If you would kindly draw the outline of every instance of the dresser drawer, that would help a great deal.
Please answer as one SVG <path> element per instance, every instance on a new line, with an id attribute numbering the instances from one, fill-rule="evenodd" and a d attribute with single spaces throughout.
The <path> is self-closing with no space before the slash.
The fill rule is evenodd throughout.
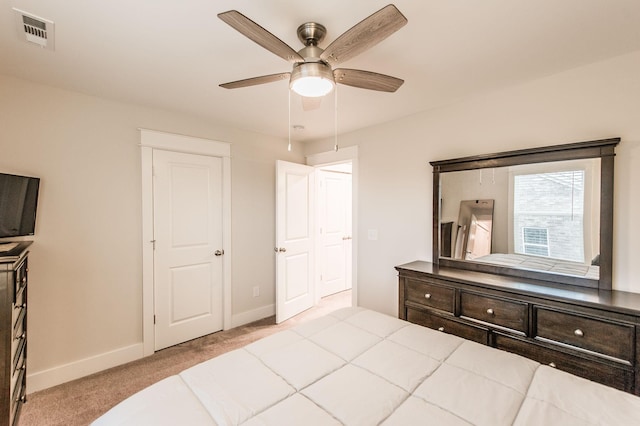
<path id="1" fill-rule="evenodd" d="M 10 336 L 11 338 L 11 350 L 12 356 L 16 354 L 17 348 L 21 345 L 22 341 L 26 339 L 26 310 L 22 310 L 17 320 L 14 325 L 13 330 Z"/>
<path id="2" fill-rule="evenodd" d="M 22 327 L 22 323 L 24 323 L 26 315 L 26 303 L 21 304 L 17 304 L 12 306 L 12 321 L 11 323 L 15 332 L 18 327 Z"/>
<path id="3" fill-rule="evenodd" d="M 536 307 L 536 337 L 547 339 L 600 354 L 631 362 L 634 358 L 635 329 L 633 325 L 613 322 L 566 312 L 557 311 L 544 308 Z"/>
<path id="4" fill-rule="evenodd" d="M 15 276 L 14 289 L 14 297 L 12 301 L 15 303 L 16 299 L 20 297 L 21 294 L 26 287 L 27 283 L 27 274 L 28 270 L 27 265 L 27 261 L 26 259 L 16 268 L 14 278 Z"/>
<path id="5" fill-rule="evenodd" d="M 538 344 L 504 335 L 500 333 L 495 333 L 494 341 L 497 348 L 521 355 L 539 362 L 596 382 L 629 392 L 633 391 L 634 375 L 633 370 L 618 363 L 592 360 L 573 353 L 569 350 L 565 352 L 561 350 L 557 350 Z"/>
<path id="6" fill-rule="evenodd" d="M 24 371 L 20 371 L 17 384 L 11 393 L 11 399 L 10 418 L 9 425 L 13 424 L 20 410 L 21 406 L 26 400 L 25 373 Z"/>
<path id="7" fill-rule="evenodd" d="M 25 352 L 21 351 L 19 354 L 15 354 L 17 361 L 18 362 L 14 363 L 15 367 L 12 372 L 11 379 L 11 389 L 14 390 L 19 380 L 17 379 L 22 376 L 20 373 L 26 371 L 26 365 Z"/>
<path id="8" fill-rule="evenodd" d="M 467 292 L 461 292 L 461 316 L 500 326 L 523 333 L 527 334 L 527 304 L 523 302 L 485 296 Z"/>
<path id="9" fill-rule="evenodd" d="M 433 314 L 418 310 L 407 308 L 407 320 L 413 323 L 434 329 L 480 343 L 487 345 L 488 341 L 489 332 L 487 328 L 463 322 L 455 319 Z"/>
<path id="10" fill-rule="evenodd" d="M 413 280 L 406 280 L 406 300 L 415 303 L 428 307 L 452 313 L 454 312 L 454 295 L 455 293 L 453 289 L 443 286 L 437 284 Z"/>
<path id="11" fill-rule="evenodd" d="M 13 351 L 12 358 L 12 365 L 13 371 L 17 371 L 21 365 L 19 360 L 23 360 L 25 356 L 26 340 L 24 339 L 20 339 L 19 344 L 16 349 L 14 353 Z"/>

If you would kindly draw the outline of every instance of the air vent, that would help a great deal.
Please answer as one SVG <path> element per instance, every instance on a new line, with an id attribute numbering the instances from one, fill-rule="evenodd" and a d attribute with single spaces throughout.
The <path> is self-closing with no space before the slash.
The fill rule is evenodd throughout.
<path id="1" fill-rule="evenodd" d="M 54 50 L 54 24 L 51 20 L 44 19 L 18 9 L 14 8 L 16 15 L 16 22 L 20 38 L 28 42 L 33 43 L 49 50 Z"/>

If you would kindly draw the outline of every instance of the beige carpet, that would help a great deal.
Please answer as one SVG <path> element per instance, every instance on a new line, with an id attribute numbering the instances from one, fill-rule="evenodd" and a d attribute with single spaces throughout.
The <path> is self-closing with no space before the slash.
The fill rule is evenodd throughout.
<path id="1" fill-rule="evenodd" d="M 347 291 L 321 299 L 321 304 L 281 324 L 275 325 L 275 317 L 271 317 L 233 329 L 212 334 L 159 351 L 151 356 L 42 391 L 30 394 L 20 416 L 19 426 L 64 426 L 87 425 L 120 401 L 155 382 L 215 356 L 240 347 L 277 331 L 288 328 L 312 318 L 316 318 L 334 310 L 351 305 L 351 292 Z"/>

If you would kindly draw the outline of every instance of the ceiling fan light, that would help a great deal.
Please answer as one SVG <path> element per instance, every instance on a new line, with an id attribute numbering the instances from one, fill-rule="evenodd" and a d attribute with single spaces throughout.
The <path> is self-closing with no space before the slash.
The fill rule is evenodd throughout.
<path id="1" fill-rule="evenodd" d="M 295 67 L 291 74 L 290 83 L 290 89 L 301 96 L 306 97 L 319 97 L 324 96 L 331 92 L 335 84 L 333 74 L 329 66 L 320 62 L 315 63 L 303 63 Z"/>
<path id="2" fill-rule="evenodd" d="M 321 77 L 302 77 L 293 82 L 291 86 L 291 89 L 298 94 L 304 97 L 320 97 L 330 93 L 333 88 L 333 82 Z"/>

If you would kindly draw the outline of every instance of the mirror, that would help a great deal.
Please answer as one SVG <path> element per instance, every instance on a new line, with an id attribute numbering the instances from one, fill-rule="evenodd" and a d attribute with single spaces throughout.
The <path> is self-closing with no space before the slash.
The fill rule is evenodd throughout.
<path id="1" fill-rule="evenodd" d="M 612 203 L 614 149 L 620 139 L 609 139 L 482 156 L 432 162 L 434 169 L 434 263 L 454 267 L 611 290 Z"/>

